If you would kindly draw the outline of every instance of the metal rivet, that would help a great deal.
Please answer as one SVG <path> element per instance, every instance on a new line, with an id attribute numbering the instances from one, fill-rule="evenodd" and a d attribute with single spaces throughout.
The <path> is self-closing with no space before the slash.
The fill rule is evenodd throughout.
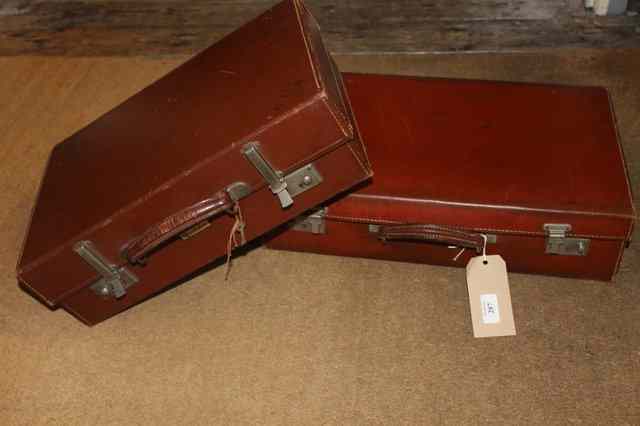
<path id="1" fill-rule="evenodd" d="M 302 184 L 303 186 L 307 186 L 311 184 L 312 184 L 313 180 L 311 176 L 307 175 L 305 175 L 302 180 Z"/>
<path id="2" fill-rule="evenodd" d="M 108 286 L 102 286 L 99 291 L 101 295 L 108 296 L 110 294 L 110 290 L 109 290 Z"/>

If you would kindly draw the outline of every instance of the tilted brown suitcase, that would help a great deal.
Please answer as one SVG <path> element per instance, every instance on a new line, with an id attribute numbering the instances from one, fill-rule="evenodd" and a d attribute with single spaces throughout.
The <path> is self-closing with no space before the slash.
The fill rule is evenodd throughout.
<path id="1" fill-rule="evenodd" d="M 316 205 L 368 178 L 372 172 L 353 123 L 339 75 L 321 42 L 318 26 L 300 1 L 285 1 L 237 30 L 56 146 L 50 156 L 18 265 L 19 282 L 29 291 L 52 307 L 63 307 L 88 324 L 94 324 L 143 300 L 185 276 L 227 253 L 230 234 L 241 240 L 243 223 L 245 240 L 251 240 Z"/>
<path id="2" fill-rule="evenodd" d="M 454 266 L 463 266 L 484 246 L 483 234 L 488 236 L 487 252 L 503 255 L 510 271 L 610 280 L 617 270 L 625 246 L 630 238 L 635 215 L 623 156 L 619 145 L 615 120 L 607 91 L 601 88 L 347 74 L 343 74 L 356 119 L 376 174 L 369 185 L 294 223 L 294 228 L 279 235 L 268 244 L 273 248 Z M 456 259 L 461 247 L 468 248 Z"/>

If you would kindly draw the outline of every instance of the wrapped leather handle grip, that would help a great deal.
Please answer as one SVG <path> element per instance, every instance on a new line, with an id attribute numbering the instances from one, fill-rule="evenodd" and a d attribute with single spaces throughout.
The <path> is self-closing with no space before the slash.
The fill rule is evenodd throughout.
<path id="1" fill-rule="evenodd" d="M 226 191 L 221 191 L 213 197 L 197 203 L 166 218 L 150 227 L 139 236 L 135 238 L 124 247 L 122 253 L 125 259 L 133 264 L 138 263 L 144 263 L 144 257 L 153 250 L 171 238 L 182 233 L 195 225 L 209 218 L 219 214 L 232 208 L 234 202 Z"/>
<path id="2" fill-rule="evenodd" d="M 419 240 L 463 247 L 472 248 L 479 252 L 483 250 L 484 240 L 483 235 L 435 225 L 413 224 L 411 225 L 394 225 L 380 226 L 378 232 L 378 238 L 384 241 L 391 240 Z"/>

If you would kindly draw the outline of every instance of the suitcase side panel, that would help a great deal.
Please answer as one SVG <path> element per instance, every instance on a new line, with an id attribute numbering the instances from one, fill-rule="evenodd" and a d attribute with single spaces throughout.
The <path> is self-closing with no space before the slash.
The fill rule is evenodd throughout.
<path id="1" fill-rule="evenodd" d="M 149 227 L 174 213 L 209 197 L 235 182 L 245 182 L 256 191 L 266 189 L 264 180 L 241 153 L 241 142 L 224 156 L 205 163 L 183 175 L 173 182 L 147 194 L 135 204 L 112 215 L 109 219 L 61 244 L 57 250 L 22 267 L 19 271 L 20 282 L 42 296 L 51 305 L 95 280 L 97 274 L 72 249 L 75 243 L 82 240 L 91 240 L 107 258 L 119 264 L 124 262 L 120 255 L 122 247 Z M 249 138 L 244 142 L 259 141 L 263 153 L 275 167 L 290 172 L 344 143 L 345 135 L 337 125 L 317 125 L 323 123 L 336 123 L 323 101 L 319 99 L 292 115 L 288 119 Z M 288 216 L 282 214 L 280 205 L 276 197 L 268 191 L 267 204 L 278 208 L 267 212 L 276 218 L 276 225 L 287 220 Z M 344 175 L 345 182 L 350 180 L 352 186 L 369 174 L 361 168 Z M 283 167 L 282 150 L 301 159 L 299 163 Z M 311 205 L 303 195 L 295 198 L 294 204 L 304 207 L 302 211 L 324 201 L 323 198 Z M 224 244 L 208 248 L 210 258 L 221 256 L 225 250 Z M 341 188 L 327 188 L 325 200 L 336 194 Z M 166 249 L 170 252 L 175 248 L 170 244 Z M 269 229 L 255 228 L 262 233 Z M 330 181 L 320 184 L 329 187 Z M 350 143 L 345 145 L 348 150 Z"/>
<path id="2" fill-rule="evenodd" d="M 72 237 L 109 218 L 113 213 L 134 203 L 149 192 L 166 184 L 204 159 L 221 155 L 238 141 L 265 127 L 321 94 L 321 90 L 314 76 L 317 71 L 309 60 L 304 34 L 297 17 L 296 1 L 284 1 L 197 55 L 56 146 L 52 153 L 20 262 L 21 268 L 56 248 Z M 332 125 L 336 118 L 328 116 L 328 121 L 317 125 Z"/>
<path id="3" fill-rule="evenodd" d="M 137 275 L 140 281 L 128 289 L 128 293 L 122 299 L 102 298 L 85 286 L 70 294 L 65 295 L 61 305 L 87 324 L 95 324 L 154 295 L 178 280 L 189 275 L 225 254 L 227 241 L 233 222 L 231 216 L 224 216 L 213 221 L 214 225 L 187 241 L 177 241 L 158 251 L 150 257 L 146 266 L 130 267 L 131 271 Z M 335 150 L 317 159 L 313 163 L 325 180 L 321 185 L 299 195 L 292 206 L 285 210 L 281 208 L 268 188 L 263 188 L 240 201 L 243 216 L 245 220 L 247 240 L 251 240 L 304 212 L 311 206 L 319 204 L 336 193 L 345 191 L 356 183 L 369 177 L 369 171 L 364 169 L 352 152 L 349 144 L 344 144 Z"/>
<path id="4" fill-rule="evenodd" d="M 597 88 L 420 78 L 345 73 L 344 77 L 355 115 L 376 171 L 372 184 L 327 205 L 327 236 L 289 230 L 268 243 L 270 247 L 352 256 L 421 262 L 454 266 L 452 250 L 428 243 L 391 243 L 383 245 L 365 224 L 431 224 L 497 235 L 497 244 L 488 247 L 490 253 L 498 252 L 506 258 L 510 269 L 524 272 L 608 280 L 617 270 L 625 243 L 629 239 L 634 217 L 626 175 L 606 90 Z M 572 228 L 567 237 L 590 238 L 591 244 L 587 257 L 545 254 L 545 224 L 569 224 Z"/>
<path id="5" fill-rule="evenodd" d="M 383 242 L 370 232 L 368 224 L 327 220 L 326 225 L 327 234 L 320 235 L 292 230 L 288 230 L 278 235 L 268 242 L 268 247 L 274 249 L 300 251 L 332 255 L 388 260 L 456 267 L 465 267 L 470 258 L 478 254 L 473 250 L 467 249 L 455 260 L 460 248 L 450 248 L 445 245 L 420 242 Z M 538 274 L 607 281 L 611 280 L 616 271 L 624 242 L 620 240 L 591 240 L 588 256 L 562 256 L 545 254 L 545 238 L 541 236 L 499 234 L 495 244 L 487 244 L 487 254 L 499 254 L 505 259 L 509 272 Z"/>

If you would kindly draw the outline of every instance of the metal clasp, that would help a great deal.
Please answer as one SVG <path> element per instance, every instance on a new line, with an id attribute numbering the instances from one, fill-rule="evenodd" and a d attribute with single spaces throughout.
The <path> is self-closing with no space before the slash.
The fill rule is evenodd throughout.
<path id="1" fill-rule="evenodd" d="M 546 242 L 545 253 L 550 254 L 577 256 L 586 256 L 588 252 L 590 244 L 590 239 L 581 238 L 567 237 L 572 228 L 570 224 L 544 224 L 543 228 L 546 234 Z"/>
<path id="2" fill-rule="evenodd" d="M 325 216 L 327 213 L 328 208 L 322 208 L 315 211 L 309 215 L 303 216 L 294 221 L 291 229 L 298 231 L 304 232 L 308 232 L 314 234 L 326 234 L 326 229 Z"/>
<path id="3" fill-rule="evenodd" d="M 91 285 L 91 289 L 97 294 L 101 296 L 112 296 L 118 299 L 122 297 L 126 294 L 126 289 L 139 281 L 134 274 L 124 267 L 119 267 L 111 262 L 100 253 L 91 241 L 86 240 L 78 242 L 74 245 L 73 250 L 79 255 L 102 276 L 100 279 Z"/>
<path id="4" fill-rule="evenodd" d="M 309 164 L 285 176 L 281 171 L 275 169 L 260 151 L 258 142 L 250 142 L 243 147 L 242 153 L 247 159 L 257 170 L 267 183 L 272 191 L 278 198 L 282 208 L 286 208 L 292 205 L 294 197 L 316 186 L 322 182 L 323 178 L 313 164 Z"/>
<path id="5" fill-rule="evenodd" d="M 281 171 L 275 170 L 272 166 L 262 155 L 259 149 L 259 144 L 252 142 L 246 145 L 242 150 L 242 154 L 247 158 L 262 176 L 265 180 L 274 194 L 278 196 L 282 208 L 286 208 L 293 204 L 293 200 L 287 189 L 287 185 Z"/>

